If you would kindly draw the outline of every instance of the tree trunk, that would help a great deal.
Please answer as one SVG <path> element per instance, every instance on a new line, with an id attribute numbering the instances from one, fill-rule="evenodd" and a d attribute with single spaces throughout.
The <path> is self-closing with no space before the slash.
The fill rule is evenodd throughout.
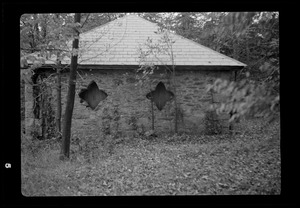
<path id="1" fill-rule="evenodd" d="M 174 57 L 173 52 L 172 43 L 170 44 L 171 48 L 171 53 L 172 69 L 172 75 L 173 89 L 174 97 L 175 113 L 174 129 L 176 134 L 178 133 L 178 111 L 177 100 L 176 85 L 175 74 L 175 70 Z"/>
<path id="2" fill-rule="evenodd" d="M 153 101 L 151 98 L 151 103 L 152 117 L 152 129 L 154 132 L 154 110 Z"/>
<path id="3" fill-rule="evenodd" d="M 57 93 L 56 95 L 57 101 L 56 118 L 56 130 L 60 135 L 61 133 L 61 116 L 62 112 L 61 103 L 61 62 L 59 58 L 60 54 L 60 52 L 57 52 L 57 59 L 56 57 L 57 65 L 57 78 L 56 89 Z M 58 22 L 59 18 L 59 14 L 55 14 L 55 19 L 56 23 Z M 59 34 L 57 34 L 56 38 L 59 39 Z M 62 135 L 58 136 L 61 137 L 61 136 Z"/>
<path id="4" fill-rule="evenodd" d="M 177 134 L 178 132 L 178 113 L 177 98 L 176 88 L 175 75 L 175 68 L 173 65 L 173 72 L 172 76 L 173 88 L 174 97 L 175 113 L 174 128 L 175 133 Z"/>
<path id="5" fill-rule="evenodd" d="M 72 54 L 70 70 L 70 75 L 69 79 L 68 88 L 67 101 L 65 111 L 63 123 L 62 136 L 62 143 L 61 148 L 60 159 L 63 160 L 66 158 L 69 158 L 70 143 L 71 129 L 72 120 L 72 116 L 74 105 L 75 94 L 76 80 L 76 75 L 78 56 L 77 54 Z M 77 49 L 78 50 L 79 41 L 78 37 L 73 40 L 73 44 L 72 48 L 76 50 Z M 75 13 L 75 23 L 80 23 L 80 13 Z M 76 30 L 77 35 L 79 36 L 79 32 Z"/>
<path id="6" fill-rule="evenodd" d="M 44 89 L 44 91 L 42 95 L 40 96 L 40 100 L 39 104 L 40 106 L 40 110 L 41 130 L 42 130 L 41 139 L 43 140 L 47 139 L 47 126 L 48 128 L 47 119 L 47 108 L 46 104 L 47 100 L 47 96 L 46 89 Z M 41 87 L 46 84 L 42 83 L 42 80 L 41 79 Z"/>
<path id="7" fill-rule="evenodd" d="M 57 89 L 56 88 L 57 92 L 57 101 L 56 118 L 56 126 L 57 132 L 61 133 L 61 111 L 62 113 L 61 104 L 61 77 L 60 68 L 60 64 L 58 64 L 57 73 L 57 87 L 56 85 Z"/>

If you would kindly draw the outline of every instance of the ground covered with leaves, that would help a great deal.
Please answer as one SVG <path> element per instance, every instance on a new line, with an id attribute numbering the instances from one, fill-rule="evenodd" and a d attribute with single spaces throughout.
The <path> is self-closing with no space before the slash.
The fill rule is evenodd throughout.
<path id="1" fill-rule="evenodd" d="M 70 161 L 59 161 L 60 144 L 56 141 L 38 141 L 22 144 L 22 193 L 26 196 L 95 196 L 118 195 L 185 195 L 270 194 L 280 194 L 281 188 L 280 129 L 279 121 L 266 126 L 264 121 L 256 119 L 242 122 L 236 125 L 237 133 L 232 135 L 226 134 L 209 136 L 203 135 L 199 136 L 183 135 L 163 135 L 156 137 L 148 137 L 124 138 L 113 145 L 109 144 L 110 148 L 103 142 L 94 147 L 86 145 L 75 145 L 74 134 Z M 79 131 L 88 136 L 82 127 Z"/>

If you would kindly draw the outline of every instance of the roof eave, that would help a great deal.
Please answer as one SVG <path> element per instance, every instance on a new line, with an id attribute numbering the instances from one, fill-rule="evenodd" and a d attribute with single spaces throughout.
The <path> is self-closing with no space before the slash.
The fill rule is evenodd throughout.
<path id="1" fill-rule="evenodd" d="M 246 66 L 244 65 L 239 65 L 235 66 L 225 65 L 176 65 L 176 69 L 179 70 L 210 70 L 214 71 L 215 70 L 234 71 L 240 70 L 244 68 Z M 136 69 L 140 67 L 139 65 L 78 65 L 78 68 L 81 69 Z M 170 66 L 157 66 L 162 69 L 165 67 L 172 68 L 172 66 L 168 65 Z"/>
<path id="2" fill-rule="evenodd" d="M 176 70 L 194 70 L 207 71 L 205 70 L 212 71 L 237 71 L 242 69 L 247 65 L 232 65 L 234 66 L 226 65 L 176 65 Z M 139 65 L 82 65 L 78 64 L 78 69 L 90 69 L 94 70 L 94 69 L 98 70 L 113 69 L 124 69 L 122 70 L 131 69 L 136 69 L 140 67 Z M 56 67 L 52 64 L 50 65 L 46 64 L 39 68 L 51 68 Z M 171 64 L 166 66 L 157 66 L 161 69 L 166 68 L 164 67 L 172 68 Z M 62 64 L 61 67 L 66 67 L 67 65 Z"/>

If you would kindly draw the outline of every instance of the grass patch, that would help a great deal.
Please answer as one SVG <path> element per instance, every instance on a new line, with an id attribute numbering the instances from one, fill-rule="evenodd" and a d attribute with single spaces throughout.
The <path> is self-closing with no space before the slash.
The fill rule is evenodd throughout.
<path id="1" fill-rule="evenodd" d="M 123 138 L 121 143 L 114 144 L 113 152 L 109 153 L 101 141 L 94 149 L 89 148 L 84 151 L 74 150 L 70 160 L 65 162 L 59 161 L 59 145 L 54 143 L 50 145 L 42 146 L 35 156 L 25 150 L 22 154 L 22 194 L 28 196 L 94 196 L 117 195 L 178 195 L 243 194 L 280 194 L 281 188 L 281 169 L 279 133 L 273 130 L 279 128 L 279 123 L 275 123 L 261 130 L 258 121 L 246 121 L 239 126 L 242 133 L 234 135 L 192 136 L 188 135 L 161 136 L 148 140 L 137 138 Z"/>

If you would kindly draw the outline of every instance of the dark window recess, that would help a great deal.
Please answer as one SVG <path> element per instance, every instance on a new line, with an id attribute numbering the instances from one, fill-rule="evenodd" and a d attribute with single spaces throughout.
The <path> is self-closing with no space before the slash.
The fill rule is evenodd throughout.
<path id="1" fill-rule="evenodd" d="M 170 91 L 166 90 L 166 88 L 163 82 L 159 82 L 156 87 L 154 91 L 152 91 L 146 95 L 147 99 L 148 99 L 154 102 L 159 110 L 161 111 L 167 102 L 171 100 L 174 96 L 174 93 Z"/>
<path id="2" fill-rule="evenodd" d="M 79 92 L 80 102 L 81 103 L 85 102 L 86 106 L 89 107 L 94 110 L 96 108 L 100 101 L 104 100 L 108 96 L 107 93 L 102 90 L 99 90 L 99 89 L 95 81 L 91 81 L 87 87 L 88 88 L 83 89 Z"/>

